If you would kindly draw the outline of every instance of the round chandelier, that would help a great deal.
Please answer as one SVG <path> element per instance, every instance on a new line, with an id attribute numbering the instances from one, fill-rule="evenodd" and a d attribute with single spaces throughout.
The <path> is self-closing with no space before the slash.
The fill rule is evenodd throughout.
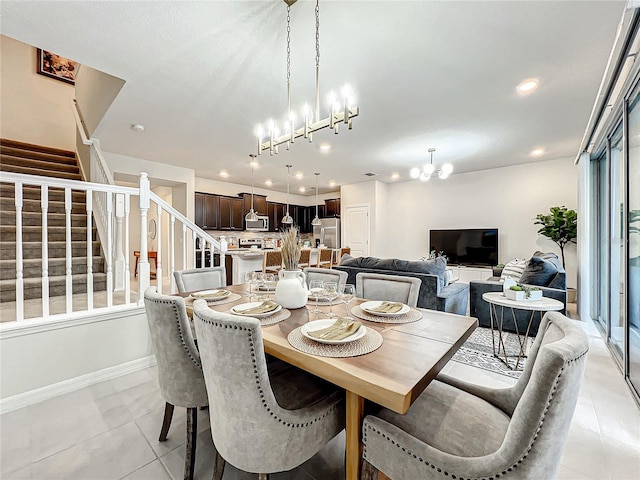
<path id="1" fill-rule="evenodd" d="M 441 179 L 447 179 L 453 171 L 453 166 L 449 163 L 444 164 L 440 168 L 436 168 L 433 163 L 433 154 L 436 150 L 436 148 L 432 147 L 427 150 L 430 154 L 430 162 L 423 167 L 422 171 L 416 167 L 410 170 L 410 177 L 414 179 L 419 179 L 424 182 L 428 181 L 431 177 L 436 176 Z"/>

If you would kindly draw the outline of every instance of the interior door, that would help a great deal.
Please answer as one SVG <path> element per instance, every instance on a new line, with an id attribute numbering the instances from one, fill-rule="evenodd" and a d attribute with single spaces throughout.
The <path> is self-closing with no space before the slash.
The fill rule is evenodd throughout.
<path id="1" fill-rule="evenodd" d="M 370 233 L 369 204 L 361 204 L 359 205 L 351 205 L 343 207 L 345 213 L 342 225 L 343 238 L 344 240 L 343 245 L 351 248 L 351 255 L 355 257 L 365 256 L 369 256 Z"/>

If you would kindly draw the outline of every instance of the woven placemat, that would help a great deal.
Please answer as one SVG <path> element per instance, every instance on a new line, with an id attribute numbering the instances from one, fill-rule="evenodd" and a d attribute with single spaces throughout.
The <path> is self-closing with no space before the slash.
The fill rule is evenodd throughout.
<path id="1" fill-rule="evenodd" d="M 293 347 L 305 353 L 319 356 L 336 358 L 353 357 L 371 353 L 380 347 L 383 342 L 383 337 L 376 331 L 370 328 L 366 328 L 366 333 L 361 339 L 351 342 L 337 345 L 325 344 L 311 340 L 304 336 L 301 332 L 300 326 L 289 333 L 287 340 Z"/>
<path id="2" fill-rule="evenodd" d="M 355 316 L 359 318 L 373 322 L 392 324 L 401 324 L 414 322 L 421 319 L 423 316 L 422 312 L 411 308 L 409 312 L 395 317 L 388 317 L 367 313 L 359 306 L 352 307 L 351 313 Z"/>
<path id="3" fill-rule="evenodd" d="M 275 313 L 266 317 L 260 318 L 258 319 L 262 326 L 266 326 L 278 323 L 290 317 L 291 313 L 288 309 L 283 308 Z M 226 313 L 235 314 L 230 308 Z"/>

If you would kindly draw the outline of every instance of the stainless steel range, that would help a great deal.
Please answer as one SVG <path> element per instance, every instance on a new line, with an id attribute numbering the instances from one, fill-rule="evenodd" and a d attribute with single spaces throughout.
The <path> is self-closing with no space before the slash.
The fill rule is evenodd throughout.
<path id="1" fill-rule="evenodd" d="M 242 248 L 255 248 L 262 249 L 263 247 L 263 239 L 261 238 L 241 238 L 239 241 L 239 247 Z"/>

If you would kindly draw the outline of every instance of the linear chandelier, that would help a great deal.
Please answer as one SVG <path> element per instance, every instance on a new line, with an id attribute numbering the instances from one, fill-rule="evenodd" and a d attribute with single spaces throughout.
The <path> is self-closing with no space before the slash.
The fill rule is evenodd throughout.
<path id="1" fill-rule="evenodd" d="M 265 128 L 258 124 L 255 132 L 258 142 L 258 156 L 264 150 L 268 150 L 271 156 L 278 153 L 278 146 L 285 143 L 287 151 L 296 138 L 303 137 L 312 142 L 314 132 L 328 127 L 334 130 L 335 135 L 339 133 L 339 125 L 342 123 L 347 125 L 348 129 L 352 129 L 352 119 L 359 115 L 359 108 L 355 104 L 353 89 L 347 84 L 342 89 L 342 102 L 338 101 L 337 95 L 332 90 L 328 96 L 328 100 L 330 113 L 328 117 L 320 119 L 319 74 L 319 63 L 320 59 L 319 46 L 319 0 L 316 0 L 315 16 L 316 20 L 315 30 L 316 50 L 316 73 L 315 112 L 306 103 L 302 109 L 302 126 L 296 126 L 296 115 L 291 109 L 290 53 L 290 7 L 297 0 L 284 0 L 287 6 L 287 116 L 283 123 L 284 127 L 282 133 L 273 119 L 268 120 Z"/>
<path id="2" fill-rule="evenodd" d="M 427 150 L 430 154 L 430 162 L 424 166 L 422 172 L 416 167 L 410 170 L 410 177 L 414 179 L 419 179 L 424 182 L 428 181 L 432 176 L 436 176 L 443 180 L 448 178 L 453 171 L 453 166 L 449 163 L 444 164 L 441 168 L 436 168 L 433 164 L 433 153 L 437 150 L 432 147 Z"/>

